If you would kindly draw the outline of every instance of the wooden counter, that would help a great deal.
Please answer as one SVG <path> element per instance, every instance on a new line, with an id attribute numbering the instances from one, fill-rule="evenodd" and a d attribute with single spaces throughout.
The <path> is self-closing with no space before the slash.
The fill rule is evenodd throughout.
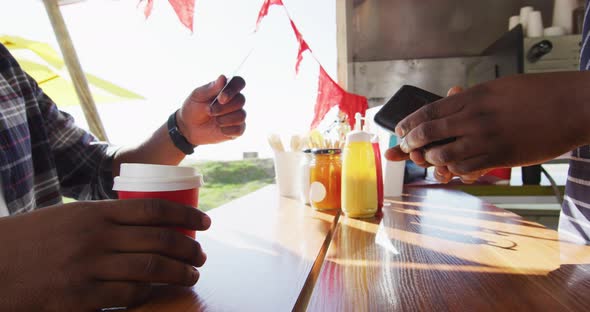
<path id="1" fill-rule="evenodd" d="M 514 214 L 484 203 L 472 196 L 460 192 L 441 189 L 407 188 L 408 195 L 396 200 L 388 200 L 382 219 L 356 220 L 333 214 L 317 212 L 292 200 L 279 198 L 275 187 L 267 187 L 248 196 L 212 211 L 213 225 L 211 230 L 197 235 L 208 255 L 208 261 L 201 271 L 201 279 L 193 289 L 162 287 L 156 288 L 152 300 L 134 311 L 365 311 L 500 311 L 533 310 L 546 311 L 587 310 L 590 291 L 590 246 L 580 246 L 558 241 L 557 232 L 524 220 Z"/>
<path id="2" fill-rule="evenodd" d="M 463 193 L 446 190 L 416 188 L 400 200 L 389 200 L 382 219 L 360 220 L 341 218 L 326 257 L 309 306 L 309 311 L 575 311 L 588 310 L 590 287 L 590 247 L 559 242 L 557 232 L 545 228 L 535 223 L 525 221 L 518 216 L 482 202 L 476 198 Z"/>
<path id="3" fill-rule="evenodd" d="M 280 198 L 275 187 L 268 187 L 209 212 L 213 222 L 210 230 L 197 234 L 197 239 L 202 245 L 208 257 L 207 262 L 203 268 L 199 269 L 202 276 L 194 288 L 181 288 L 159 287 L 155 289 L 153 299 L 135 311 L 290 311 L 295 305 L 320 252 L 327 249 L 329 234 L 334 224 L 335 213 L 330 214 L 316 212 L 292 199 Z"/>

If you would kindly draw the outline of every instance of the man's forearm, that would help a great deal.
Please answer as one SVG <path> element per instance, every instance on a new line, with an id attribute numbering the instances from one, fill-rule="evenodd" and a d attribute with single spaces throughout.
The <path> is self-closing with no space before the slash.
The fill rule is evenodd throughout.
<path id="1" fill-rule="evenodd" d="M 117 152 L 115 155 L 113 163 L 113 176 L 117 176 L 119 173 L 120 165 L 123 163 L 142 163 L 168 165 L 177 165 L 184 159 L 185 154 L 178 149 L 173 143 L 168 134 L 167 126 L 163 125 L 149 138 L 145 142 L 138 146 L 133 148 L 124 148 Z"/>
<path id="2" fill-rule="evenodd" d="M 559 94 L 562 96 L 561 101 L 568 101 L 578 104 L 574 106 L 577 110 L 569 112 L 564 112 L 563 116 L 554 116 L 557 118 L 564 118 L 567 123 L 576 122 L 576 125 L 572 125 L 578 129 L 580 137 L 583 141 L 579 144 L 585 145 L 590 144 L 590 71 L 579 71 L 581 72 L 557 73 L 556 76 L 555 85 L 547 87 L 550 89 L 560 86 L 562 90 Z"/>

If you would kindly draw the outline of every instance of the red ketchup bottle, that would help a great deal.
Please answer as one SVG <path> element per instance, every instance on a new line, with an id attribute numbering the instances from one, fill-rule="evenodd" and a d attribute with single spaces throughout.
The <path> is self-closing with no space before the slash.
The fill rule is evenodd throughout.
<path id="1" fill-rule="evenodd" d="M 372 140 L 372 144 L 375 157 L 375 161 L 377 173 L 377 178 L 378 208 L 377 215 L 382 215 L 382 208 L 384 204 L 384 187 L 383 180 L 382 163 L 381 150 L 380 152 L 379 140 L 376 135 Z"/>

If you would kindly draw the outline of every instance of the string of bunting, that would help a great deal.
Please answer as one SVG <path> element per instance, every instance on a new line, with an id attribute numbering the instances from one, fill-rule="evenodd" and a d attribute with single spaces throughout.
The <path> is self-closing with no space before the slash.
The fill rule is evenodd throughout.
<path id="1" fill-rule="evenodd" d="M 187 28 L 192 32 L 193 32 L 195 0 L 167 0 L 173 8 L 180 22 Z M 140 3 L 147 1 L 147 2 L 144 8 L 144 14 L 147 19 L 151 14 L 153 9 L 154 1 L 155 0 L 140 0 L 139 4 Z"/>
<path id="2" fill-rule="evenodd" d="M 312 56 L 319 66 L 318 93 L 314 110 L 314 117 L 311 126 L 312 129 L 316 128 L 332 108 L 336 106 L 347 115 L 349 124 L 353 126 L 355 113 L 359 112 L 364 115 L 369 106 L 366 97 L 348 92 L 338 85 L 329 75 L 312 51 L 294 22 L 282 0 L 265 0 L 259 12 L 256 24 L 256 30 L 257 32 L 262 21 L 269 13 L 270 7 L 274 5 L 283 7 L 288 18 L 299 45 L 295 70 L 298 75 L 301 62 L 306 51 Z M 190 30 L 193 31 L 193 23 L 195 0 L 169 0 L 181 23 Z M 153 8 L 153 0 L 139 0 L 142 1 L 147 1 L 144 11 L 146 18 L 149 17 Z"/>

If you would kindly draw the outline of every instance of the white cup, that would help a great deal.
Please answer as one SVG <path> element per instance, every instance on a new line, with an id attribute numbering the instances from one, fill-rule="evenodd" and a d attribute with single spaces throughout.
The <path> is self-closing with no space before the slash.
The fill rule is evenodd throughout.
<path id="1" fill-rule="evenodd" d="M 299 197 L 300 201 L 304 204 L 310 204 L 310 200 L 309 196 L 310 192 L 310 164 L 312 157 L 311 153 L 303 153 L 299 167 L 300 180 L 299 189 Z"/>
<path id="2" fill-rule="evenodd" d="M 543 25 L 542 16 L 540 11 L 533 11 L 528 14 L 528 19 L 527 36 L 531 38 L 533 38 L 542 37 L 544 33 L 544 29 Z"/>
<path id="3" fill-rule="evenodd" d="M 294 199 L 298 199 L 302 186 L 300 185 L 302 180 L 300 174 L 301 176 L 300 164 L 303 156 L 303 152 L 277 152 L 274 159 L 276 179 L 276 183 L 278 184 L 279 192 L 281 196 L 288 197 Z"/>
<path id="4" fill-rule="evenodd" d="M 522 7 L 520 10 L 520 20 L 522 25 L 525 32 L 525 34 L 528 27 L 528 17 L 529 13 L 533 12 L 534 10 L 532 6 L 525 6 L 527 7 Z"/>
<path id="5" fill-rule="evenodd" d="M 546 37 L 557 36 L 561 36 L 565 35 L 565 29 L 559 26 L 551 26 L 553 27 L 549 27 L 544 30 L 544 36 Z"/>
<path id="6" fill-rule="evenodd" d="M 553 19 L 553 26 L 560 26 L 565 30 L 565 34 L 571 34 L 573 26 L 573 11 L 577 8 L 578 4 L 578 0 L 555 0 L 554 4 Z"/>
<path id="7" fill-rule="evenodd" d="M 398 197 L 402 195 L 404 182 L 405 168 L 405 161 L 395 162 L 384 160 L 383 166 L 384 197 Z"/>
<path id="8" fill-rule="evenodd" d="M 520 18 L 520 16 L 511 16 L 509 20 L 509 24 L 508 28 L 509 32 L 511 30 L 521 23 Z"/>

